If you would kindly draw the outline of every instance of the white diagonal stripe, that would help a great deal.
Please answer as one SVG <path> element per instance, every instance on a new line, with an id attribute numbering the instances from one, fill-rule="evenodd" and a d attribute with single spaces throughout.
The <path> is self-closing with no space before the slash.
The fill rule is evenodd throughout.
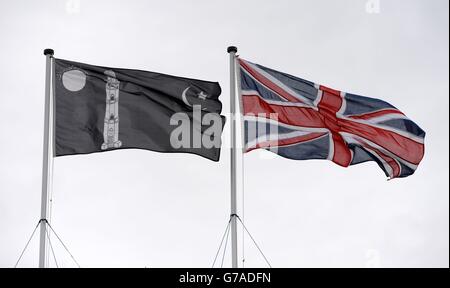
<path id="1" fill-rule="evenodd" d="M 382 125 L 374 123 L 371 123 L 366 120 L 356 119 L 351 118 L 338 114 L 336 114 L 337 117 L 343 119 L 362 124 L 375 127 L 381 129 L 396 133 L 406 138 L 408 138 L 420 144 L 424 144 L 424 138 L 413 134 L 406 131 L 394 128 L 386 125 Z"/>
<path id="2" fill-rule="evenodd" d="M 293 125 L 286 124 L 269 118 L 263 117 L 259 117 L 255 115 L 244 115 L 244 120 L 257 122 L 260 121 L 264 121 L 267 123 L 274 125 L 279 125 L 279 126 L 294 130 L 297 130 L 311 132 L 323 133 L 327 133 L 331 132 L 328 129 L 324 128 L 317 128 L 305 127 Z"/>
<path id="3" fill-rule="evenodd" d="M 339 132 L 340 135 L 344 138 L 346 142 L 351 143 L 355 143 L 359 144 L 360 142 L 364 142 L 373 147 L 381 151 L 388 156 L 393 159 L 397 160 L 406 166 L 414 170 L 416 170 L 418 165 L 409 162 L 394 154 L 388 150 L 369 140 L 363 137 L 357 136 L 357 135 L 345 132 Z"/>
<path id="4" fill-rule="evenodd" d="M 287 93 L 300 100 L 311 105 L 313 103 L 309 99 L 299 94 L 295 91 L 268 73 L 258 67 L 252 63 L 249 62 L 241 59 L 243 61 L 254 70 L 282 89 L 286 91 Z M 271 90 L 273 89 L 267 88 Z M 243 69 L 245 70 L 244 66 Z M 258 81 L 258 82 L 262 83 L 259 81 Z"/>
<path id="5" fill-rule="evenodd" d="M 309 109 L 318 110 L 318 108 L 317 107 L 313 107 L 304 103 L 279 101 L 270 99 L 267 99 L 261 96 L 258 91 L 252 90 L 242 90 L 242 96 L 257 96 L 261 99 L 269 104 L 281 106 L 286 106 L 309 108 Z"/>

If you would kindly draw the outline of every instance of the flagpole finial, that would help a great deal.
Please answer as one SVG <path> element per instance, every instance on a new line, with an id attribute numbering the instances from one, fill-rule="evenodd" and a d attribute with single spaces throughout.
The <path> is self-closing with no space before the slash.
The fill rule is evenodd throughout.
<path id="1" fill-rule="evenodd" d="M 229 46 L 227 49 L 228 54 L 229 53 L 233 53 L 231 52 L 237 53 L 237 47 L 233 46 Z"/>
<path id="2" fill-rule="evenodd" d="M 54 51 L 55 50 L 51 49 L 48 48 L 44 50 L 44 55 L 48 56 L 47 55 L 53 56 L 54 55 Z"/>

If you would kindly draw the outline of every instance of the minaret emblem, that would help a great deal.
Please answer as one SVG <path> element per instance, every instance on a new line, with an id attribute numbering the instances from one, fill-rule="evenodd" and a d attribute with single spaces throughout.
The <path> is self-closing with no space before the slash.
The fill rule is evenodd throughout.
<path id="1" fill-rule="evenodd" d="M 103 73 L 107 76 L 106 91 L 106 106 L 104 122 L 104 130 L 103 132 L 104 142 L 101 147 L 102 151 L 111 148 L 117 148 L 121 147 L 122 143 L 118 138 L 119 132 L 119 87 L 120 81 L 117 80 L 115 74 L 112 70 L 108 70 Z"/>

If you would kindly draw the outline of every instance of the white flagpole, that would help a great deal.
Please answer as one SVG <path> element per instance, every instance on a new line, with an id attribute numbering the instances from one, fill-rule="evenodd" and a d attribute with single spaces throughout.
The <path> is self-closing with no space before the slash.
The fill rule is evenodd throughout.
<path id="1" fill-rule="evenodd" d="M 53 157 L 52 146 L 50 142 L 53 138 L 50 134 L 50 126 L 53 122 L 51 119 L 51 102 L 53 56 L 54 52 L 52 49 L 45 49 L 44 54 L 46 57 L 45 103 L 43 151 L 42 189 L 41 204 L 40 234 L 39 264 L 39 268 L 46 268 L 47 250 L 47 240 L 46 233 L 48 212 L 49 192 L 48 194 L 50 172 L 49 165 L 51 157 Z"/>
<path id="2" fill-rule="evenodd" d="M 238 268 L 238 260 L 237 237 L 237 201 L 236 192 L 237 188 L 236 175 L 236 125 L 235 117 L 236 105 L 235 101 L 236 97 L 236 75 L 235 71 L 236 67 L 235 63 L 235 59 L 237 51 L 237 47 L 231 46 L 226 49 L 230 56 L 230 97 L 231 131 L 231 199 L 231 236 L 232 258 L 232 268 Z"/>

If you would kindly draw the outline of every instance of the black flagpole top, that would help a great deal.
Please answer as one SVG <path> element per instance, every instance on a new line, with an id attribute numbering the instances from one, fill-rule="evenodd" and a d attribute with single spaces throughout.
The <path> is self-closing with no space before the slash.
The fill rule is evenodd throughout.
<path id="1" fill-rule="evenodd" d="M 48 56 L 47 55 L 53 56 L 54 55 L 54 51 L 55 50 L 51 49 L 48 48 L 44 50 L 44 55 Z"/>
<path id="2" fill-rule="evenodd" d="M 227 49 L 227 52 L 230 53 L 232 52 L 237 53 L 237 47 L 233 46 L 229 46 Z"/>

